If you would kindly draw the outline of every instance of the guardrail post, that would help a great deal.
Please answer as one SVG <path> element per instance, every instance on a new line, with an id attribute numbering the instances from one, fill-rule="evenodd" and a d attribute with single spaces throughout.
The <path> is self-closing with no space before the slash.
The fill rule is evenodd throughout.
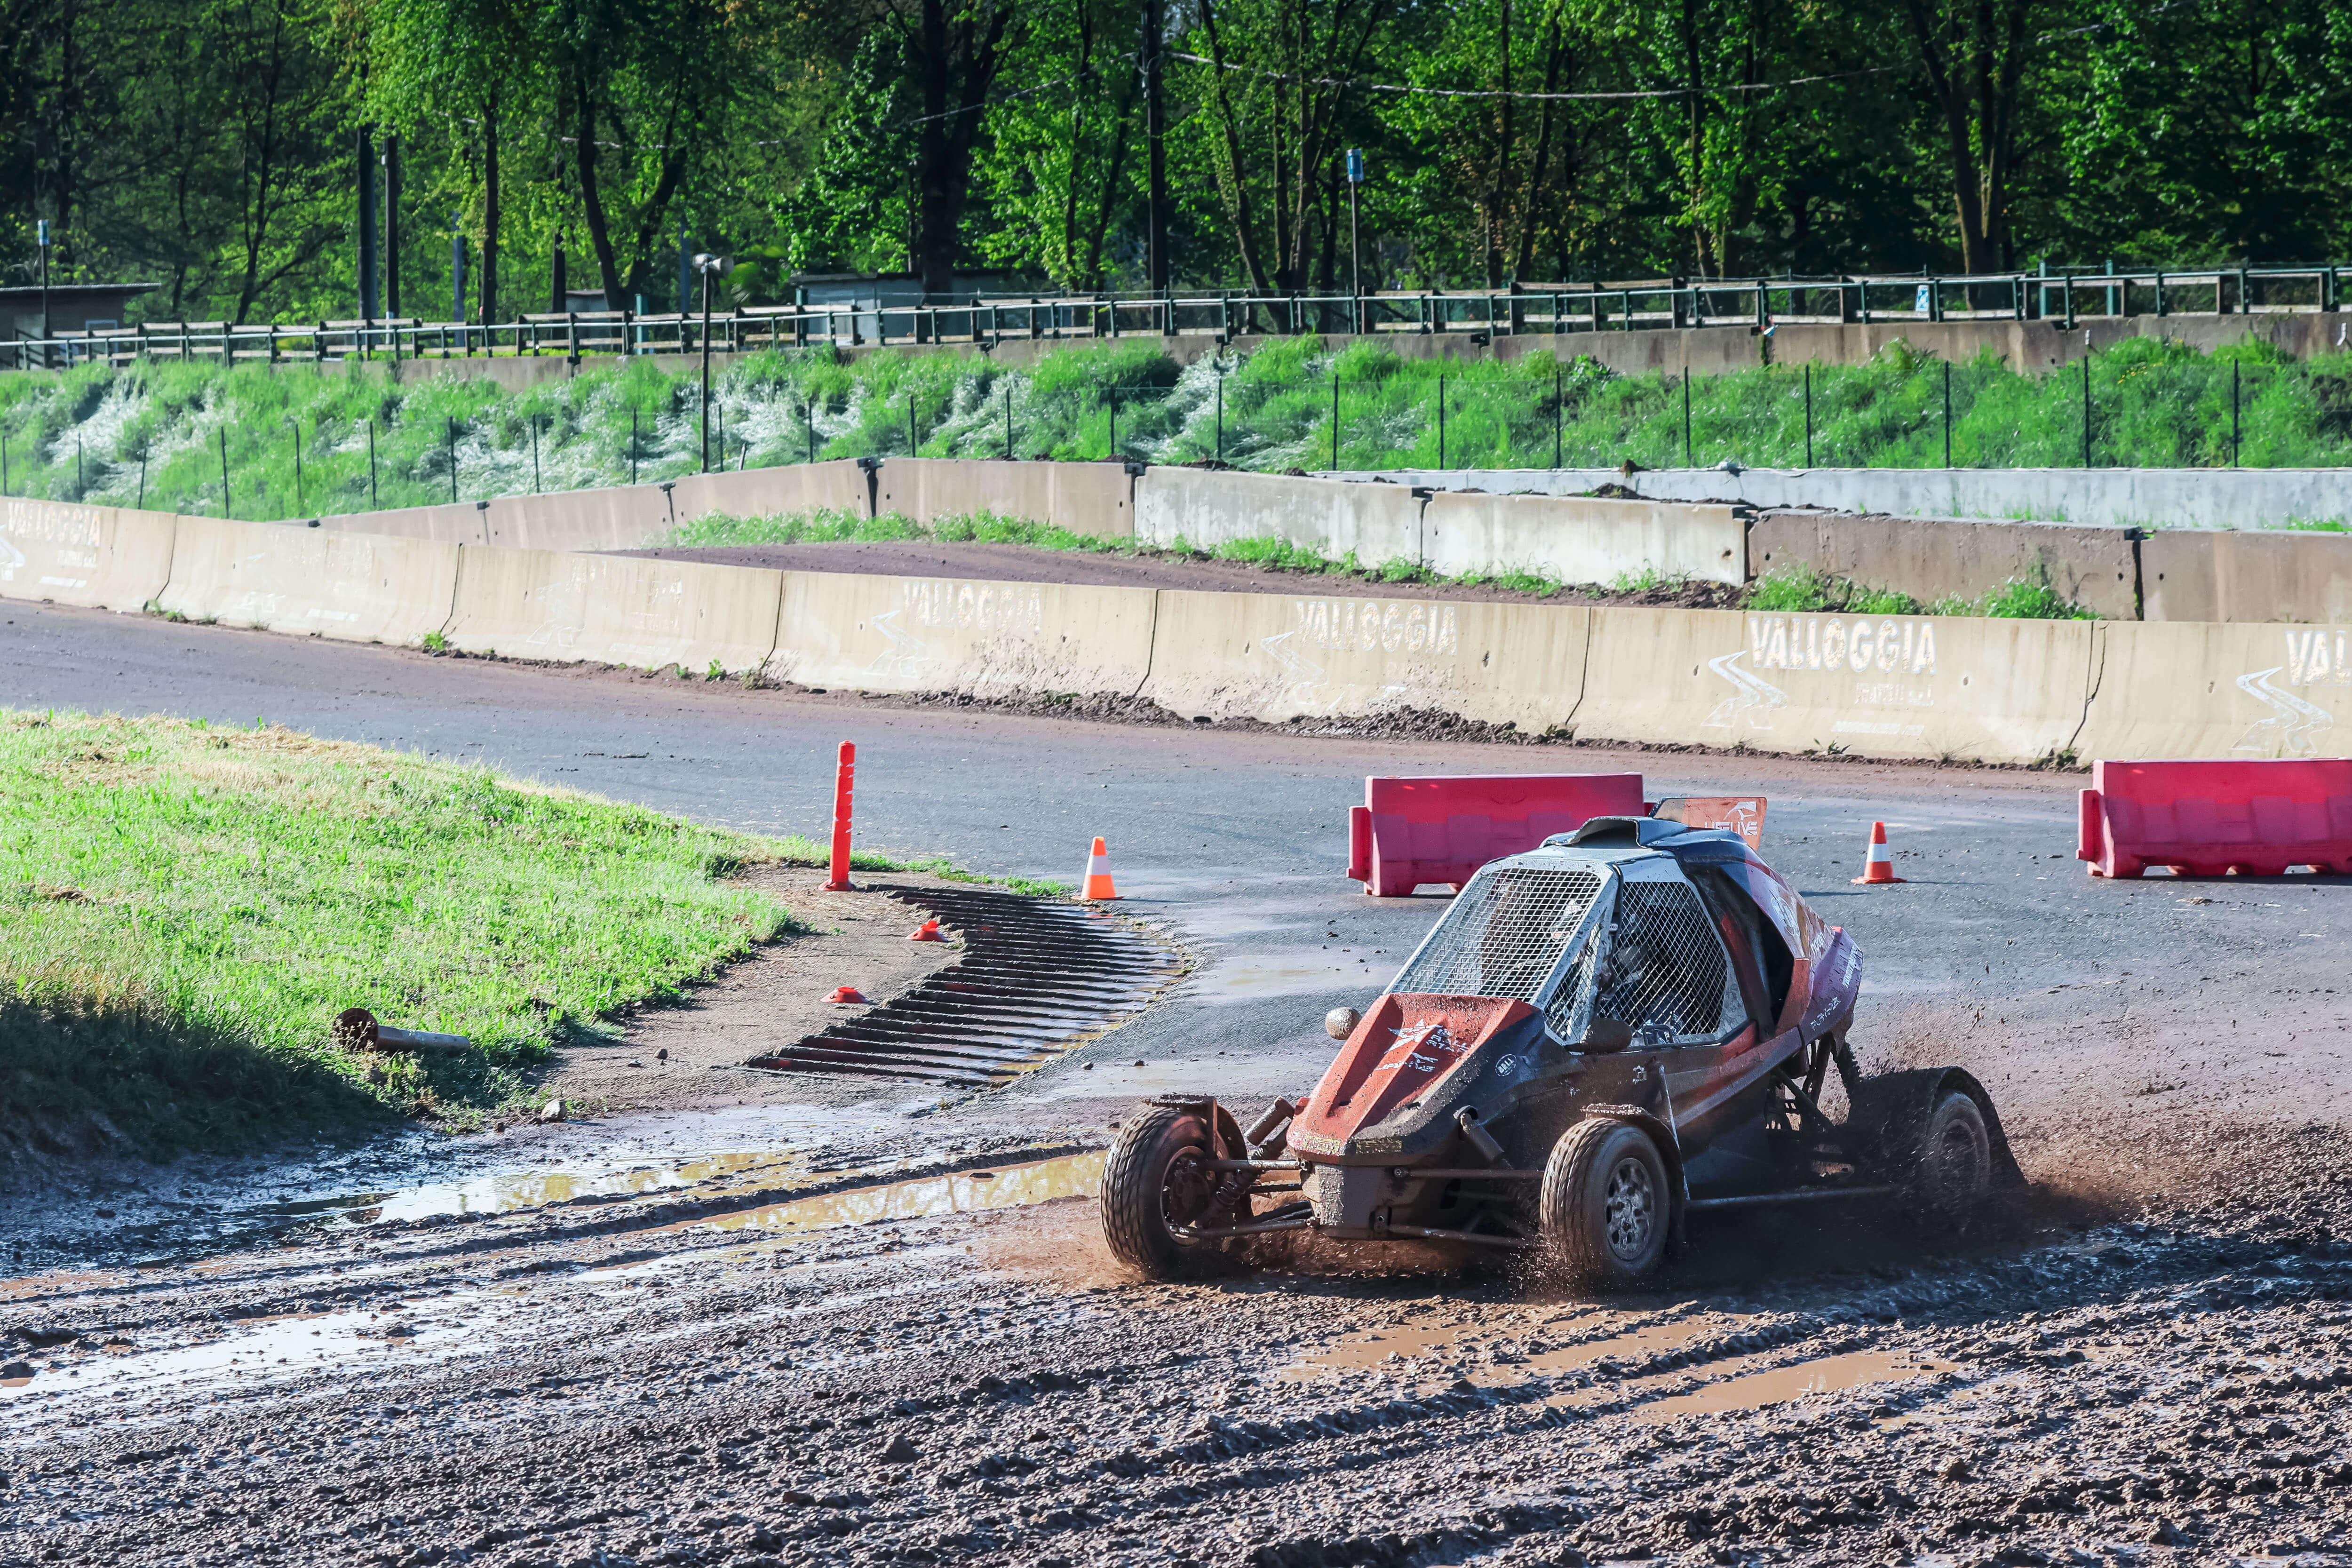
<path id="1" fill-rule="evenodd" d="M 1939 279 L 1930 276 L 1926 281 L 1925 286 L 1927 293 L 1928 321 L 1939 323 L 1944 320 Z"/>
<path id="2" fill-rule="evenodd" d="M 2237 270 L 2234 300 L 2235 312 L 2242 315 L 2250 314 L 2249 282 L 2248 269 L 2242 267 Z"/>
<path id="3" fill-rule="evenodd" d="M 2168 315 L 2167 300 L 2164 283 L 2164 275 L 2161 270 L 2157 270 L 2154 275 L 2155 313 L 2159 319 Z"/>

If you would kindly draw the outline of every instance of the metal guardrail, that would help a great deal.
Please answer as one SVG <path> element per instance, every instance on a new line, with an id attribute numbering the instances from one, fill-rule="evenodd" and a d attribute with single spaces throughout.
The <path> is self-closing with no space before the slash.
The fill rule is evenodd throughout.
<path id="1" fill-rule="evenodd" d="M 2137 314 L 2214 316 L 2327 312 L 2339 309 L 2345 266 L 1813 279 L 1660 279 L 1514 286 L 1499 290 L 1328 294 L 1234 291 L 978 297 L 960 303 L 744 306 L 708 320 L 709 348 L 730 353 L 761 349 L 1001 342 L 1008 339 L 1091 340 L 1133 336 L 1354 335 L 1468 333 L 1475 337 L 1807 323 L 2031 320 L 2063 321 Z M 157 359 L 235 363 L 565 356 L 699 353 L 706 342 L 700 315 L 617 311 L 531 314 L 497 324 L 397 320 L 243 324 L 223 321 L 152 323 L 0 342 L 0 368 L 58 367 Z"/>

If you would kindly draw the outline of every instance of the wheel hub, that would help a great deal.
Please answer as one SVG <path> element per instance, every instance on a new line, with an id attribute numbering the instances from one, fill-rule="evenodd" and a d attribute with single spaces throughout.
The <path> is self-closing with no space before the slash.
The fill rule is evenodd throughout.
<path id="1" fill-rule="evenodd" d="M 1637 1157 L 1621 1159 L 1609 1176 L 1604 1194 L 1606 1236 L 1612 1254 L 1628 1262 L 1640 1258 L 1648 1247 L 1655 1222 L 1655 1189 L 1646 1164 Z"/>

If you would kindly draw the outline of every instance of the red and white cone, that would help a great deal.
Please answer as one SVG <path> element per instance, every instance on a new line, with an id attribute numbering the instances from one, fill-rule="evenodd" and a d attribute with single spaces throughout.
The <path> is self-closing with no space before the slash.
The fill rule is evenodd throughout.
<path id="1" fill-rule="evenodd" d="M 1097 835 L 1093 840 L 1081 898 L 1090 901 L 1113 900 L 1118 899 L 1111 874 L 1105 838 Z"/>
<path id="2" fill-rule="evenodd" d="M 1870 838 L 1865 874 L 1851 880 L 1857 885 L 1869 885 L 1900 883 L 1906 879 L 1895 876 L 1885 823 L 1874 821 Z"/>

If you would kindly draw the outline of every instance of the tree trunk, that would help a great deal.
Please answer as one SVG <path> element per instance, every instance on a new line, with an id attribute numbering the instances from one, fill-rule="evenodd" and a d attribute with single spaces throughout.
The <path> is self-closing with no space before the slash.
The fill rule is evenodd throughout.
<path id="1" fill-rule="evenodd" d="M 1013 14 L 1006 0 L 990 5 L 982 23 L 967 14 L 951 25 L 946 0 L 922 0 L 915 44 L 924 116 L 918 132 L 916 172 L 919 206 L 915 258 L 926 296 L 948 297 L 953 293 L 955 266 L 960 257 L 961 218 L 969 195 L 970 165 L 986 100 L 1002 61 L 1001 47 Z"/>
<path id="2" fill-rule="evenodd" d="M 494 86 L 485 105 L 486 178 L 485 232 L 481 252 L 481 274 L 479 286 L 481 321 L 486 326 L 496 321 L 497 273 L 500 210 L 499 123 L 499 97 Z"/>
<path id="3" fill-rule="evenodd" d="M 2008 203 L 2012 176 L 2028 21 L 2032 0 L 1976 0 L 1970 25 L 1949 48 L 1940 37 L 1944 21 L 1927 0 L 1907 0 L 1906 9 L 1928 85 L 1942 117 L 1964 271 L 1995 271 L 2005 265 L 2009 250 Z"/>
<path id="4" fill-rule="evenodd" d="M 1228 201 L 1229 214 L 1234 231 L 1236 249 L 1255 291 L 1269 292 L 1272 287 L 1255 238 L 1247 167 L 1235 115 L 1226 84 L 1229 73 L 1224 69 L 1224 53 L 1213 0 L 1202 0 L 1201 13 L 1211 50 L 1213 100 L 1215 104 L 1225 147 L 1230 191 Z"/>
<path id="5" fill-rule="evenodd" d="M 601 191 L 594 104 L 585 70 L 576 63 L 572 74 L 576 136 L 575 163 L 583 206 L 583 213 L 608 310 L 621 310 L 627 296 L 624 290 Z"/>
<path id="6" fill-rule="evenodd" d="M 1549 161 L 1556 105 L 1548 95 L 1539 112 L 1537 139 L 1528 163 L 1525 188 L 1519 198 L 1519 231 L 1516 251 L 1515 274 L 1524 280 L 1532 271 L 1543 172 Z M 1557 92 L 1565 50 L 1562 30 L 1556 19 L 1551 25 L 1548 40 L 1543 90 L 1547 95 Z"/>

